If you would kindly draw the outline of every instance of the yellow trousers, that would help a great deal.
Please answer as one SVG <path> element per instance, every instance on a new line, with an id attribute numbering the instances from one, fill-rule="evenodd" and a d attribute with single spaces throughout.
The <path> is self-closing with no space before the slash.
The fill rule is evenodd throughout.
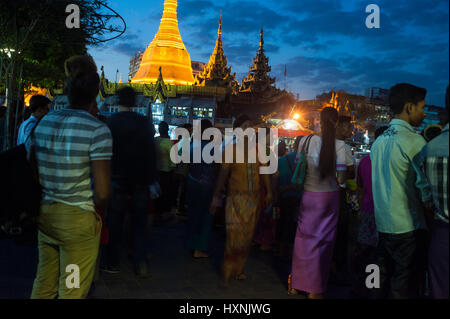
<path id="1" fill-rule="evenodd" d="M 31 299 L 53 299 L 57 297 L 61 299 L 81 299 L 87 296 L 94 276 L 99 247 L 100 235 L 102 224 L 100 216 L 93 212 L 83 210 L 76 207 L 58 203 L 48 205 L 42 205 L 40 215 L 38 219 L 38 238 L 39 260 L 37 272 L 33 287 Z M 74 268 L 79 269 L 79 275 L 75 274 Z M 79 281 L 79 289 L 74 283 Z"/>

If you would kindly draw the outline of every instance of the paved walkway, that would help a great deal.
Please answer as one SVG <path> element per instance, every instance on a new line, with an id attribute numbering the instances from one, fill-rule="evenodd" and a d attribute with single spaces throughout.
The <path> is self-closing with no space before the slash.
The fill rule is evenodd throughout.
<path id="1" fill-rule="evenodd" d="M 287 278 L 289 270 L 289 263 L 283 262 L 270 253 L 259 251 L 257 247 L 252 248 L 245 270 L 248 280 L 240 282 L 232 281 L 228 289 L 224 290 L 218 287 L 220 272 L 220 262 L 223 254 L 225 234 L 223 228 L 216 228 L 211 242 L 211 259 L 197 260 L 192 258 L 185 246 L 187 231 L 186 222 L 155 225 L 151 232 L 149 250 L 151 255 L 149 264 L 150 278 L 146 279 L 137 279 L 132 270 L 132 265 L 127 256 L 127 248 L 123 248 L 122 269 L 121 273 L 116 275 L 101 273 L 92 294 L 92 298 L 184 299 L 290 299 L 303 298 L 299 296 L 287 296 Z M 30 247 L 18 247 L 5 240 L 0 240 L 0 298 L 29 298 L 35 273 L 37 256 L 37 249 Z M 348 289 L 344 287 L 330 286 L 327 298 L 348 298 Z"/>

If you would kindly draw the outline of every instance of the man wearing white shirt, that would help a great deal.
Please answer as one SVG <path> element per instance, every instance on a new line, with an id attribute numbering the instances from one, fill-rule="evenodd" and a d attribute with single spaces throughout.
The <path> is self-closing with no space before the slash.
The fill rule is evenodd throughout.
<path id="1" fill-rule="evenodd" d="M 35 126 L 42 117 L 46 115 L 49 111 L 49 105 L 51 102 L 48 98 L 42 95 L 34 95 L 30 100 L 31 117 L 25 121 L 20 125 L 17 141 L 17 145 L 25 144 L 27 151 L 29 150 L 29 144 L 27 140 L 30 134 Z"/>

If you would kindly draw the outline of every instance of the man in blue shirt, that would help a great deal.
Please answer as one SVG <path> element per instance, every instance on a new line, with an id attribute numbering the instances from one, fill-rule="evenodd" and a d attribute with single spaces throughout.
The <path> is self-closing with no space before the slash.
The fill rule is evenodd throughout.
<path id="1" fill-rule="evenodd" d="M 29 144 L 27 140 L 34 127 L 39 120 L 49 112 L 49 106 L 51 102 L 48 98 L 42 95 L 34 95 L 30 100 L 31 116 L 25 121 L 20 125 L 18 135 L 17 141 L 17 145 L 25 144 L 27 151 L 29 150 Z"/>
<path id="2" fill-rule="evenodd" d="M 371 150 L 372 172 L 373 179 L 372 183 L 376 225 L 379 233 L 378 262 L 380 269 L 380 287 L 377 291 L 378 297 L 384 298 L 389 296 L 393 298 L 419 298 L 425 265 L 425 249 L 427 233 L 423 206 L 420 199 L 419 189 L 415 186 L 417 175 L 412 165 L 413 158 L 419 153 L 426 143 L 423 137 L 415 132 L 414 127 L 419 127 L 425 118 L 424 108 L 425 104 L 426 90 L 409 84 L 399 84 L 390 89 L 389 103 L 394 117 L 389 128 L 374 143 Z"/>

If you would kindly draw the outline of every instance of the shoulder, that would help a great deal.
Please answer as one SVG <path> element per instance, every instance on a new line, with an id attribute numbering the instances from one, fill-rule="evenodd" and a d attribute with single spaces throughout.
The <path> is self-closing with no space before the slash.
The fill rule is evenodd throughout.
<path id="1" fill-rule="evenodd" d="M 340 140 L 336 140 L 336 152 L 342 151 L 342 150 L 347 152 L 348 150 L 347 151 L 347 146 L 344 141 Z"/>
<path id="2" fill-rule="evenodd" d="M 316 145 L 321 143 L 322 139 L 319 135 L 311 135 L 302 139 L 303 144 L 307 142 L 309 139 L 309 144 L 312 145 Z"/>
<path id="3" fill-rule="evenodd" d="M 407 134 L 407 140 L 404 141 L 404 143 L 400 143 L 400 147 L 410 154 L 415 155 L 423 149 L 427 144 L 426 140 L 419 134 L 410 132 L 412 133 Z"/>

